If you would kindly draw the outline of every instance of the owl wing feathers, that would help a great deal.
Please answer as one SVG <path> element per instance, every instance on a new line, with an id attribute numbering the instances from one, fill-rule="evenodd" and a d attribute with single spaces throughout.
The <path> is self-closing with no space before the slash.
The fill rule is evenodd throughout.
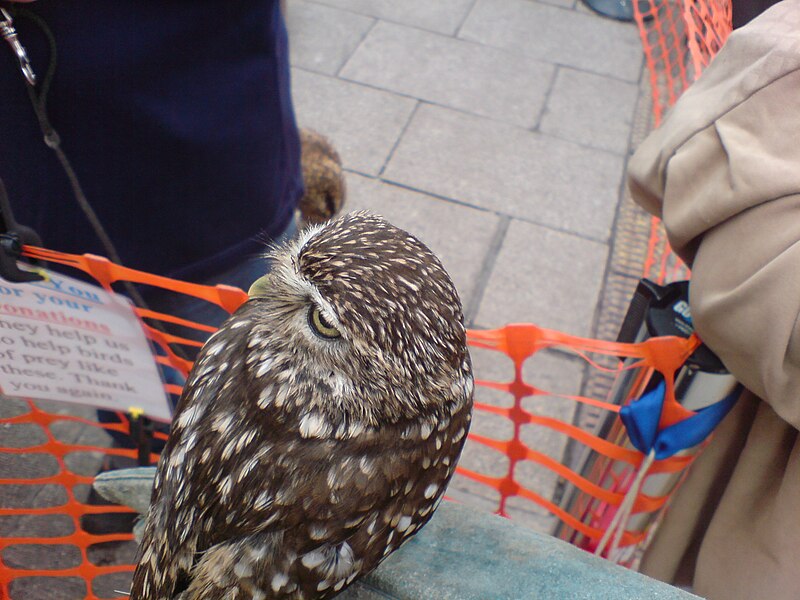
<path id="1" fill-rule="evenodd" d="M 265 582 L 276 599 L 281 588 L 292 590 L 312 570 L 326 567 L 326 562 L 343 563 L 343 558 L 312 553 L 321 548 L 334 550 L 350 539 L 347 553 L 365 553 L 375 535 L 389 526 L 380 519 L 400 492 L 392 482 L 408 480 L 418 447 L 411 441 L 397 448 L 397 435 L 375 432 L 366 440 L 299 439 L 296 432 L 287 429 L 270 409 L 261 411 L 258 422 L 244 414 L 250 400 L 243 387 L 227 383 L 237 377 L 245 377 L 243 361 L 230 354 L 224 369 L 204 369 L 207 351 L 198 356 L 198 365 L 178 406 L 171 434 L 160 463 L 131 597 L 172 599 L 184 586 L 189 586 L 182 598 L 216 598 L 215 591 L 234 586 L 263 589 Z M 331 582 L 331 588 L 351 575 L 353 570 L 327 567 L 336 580 Z M 318 586 L 319 573 L 307 578 Z M 395 446 L 395 451 L 386 453 L 385 448 Z M 360 560 L 353 556 L 349 563 L 356 564 Z M 213 352 L 212 340 L 205 347 Z M 225 337 L 224 329 L 216 337 Z"/>

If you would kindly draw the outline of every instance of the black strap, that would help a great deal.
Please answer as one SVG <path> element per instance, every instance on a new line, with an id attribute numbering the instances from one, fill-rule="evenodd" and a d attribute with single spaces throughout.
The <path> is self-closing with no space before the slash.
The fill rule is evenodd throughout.
<path id="1" fill-rule="evenodd" d="M 0 277 L 8 281 L 18 283 L 36 281 L 43 279 L 41 275 L 37 273 L 20 269 L 17 263 L 24 244 L 40 246 L 41 240 L 37 233 L 29 227 L 18 224 L 14 218 L 4 183 L 0 178 Z"/>

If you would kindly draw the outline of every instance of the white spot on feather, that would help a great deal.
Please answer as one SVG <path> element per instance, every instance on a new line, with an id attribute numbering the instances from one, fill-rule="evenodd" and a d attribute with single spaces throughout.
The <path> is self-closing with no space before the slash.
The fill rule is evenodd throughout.
<path id="1" fill-rule="evenodd" d="M 245 446 L 251 443 L 255 437 L 257 433 L 256 429 L 252 429 L 241 435 L 237 441 L 236 448 L 236 452 L 241 452 Z"/>
<path id="2" fill-rule="evenodd" d="M 217 419 L 217 420 L 212 423 L 212 429 L 216 432 L 223 435 L 227 434 L 231 428 L 234 418 L 233 414 L 227 414 Z"/>
<path id="3" fill-rule="evenodd" d="M 372 476 L 375 470 L 375 466 L 373 461 L 365 456 L 362 456 L 359 462 L 359 468 L 361 472 L 368 476 Z"/>
<path id="4" fill-rule="evenodd" d="M 201 404 L 194 404 L 185 409 L 177 418 L 175 424 L 175 429 L 181 429 L 193 425 L 203 413 L 205 409 L 205 406 Z"/>
<path id="5" fill-rule="evenodd" d="M 350 423 L 347 433 L 348 437 L 353 438 L 358 436 L 362 434 L 366 429 L 362 422 L 355 421 Z"/>
<path id="6" fill-rule="evenodd" d="M 272 401 L 274 396 L 274 388 L 270 385 L 266 385 L 260 392 L 258 397 L 257 404 L 259 408 L 263 409 L 267 408 Z"/>
<path id="7" fill-rule="evenodd" d="M 265 490 L 266 491 L 262 491 L 256 499 L 253 505 L 254 509 L 259 510 L 263 510 L 269 507 L 273 502 L 273 498 L 270 492 Z"/>
<path id="8" fill-rule="evenodd" d="M 309 527 L 309 537 L 313 540 L 317 540 L 317 541 L 325 539 L 329 533 L 328 529 L 324 526 L 313 523 Z"/>
<path id="9" fill-rule="evenodd" d="M 207 348 L 205 352 L 205 356 L 215 356 L 225 348 L 227 344 L 223 341 L 220 341 Z"/>
<path id="10" fill-rule="evenodd" d="M 238 439 L 234 438 L 228 441 L 225 445 L 222 452 L 221 456 L 222 460 L 228 460 L 232 455 L 238 443 Z"/>
<path id="11" fill-rule="evenodd" d="M 420 427 L 420 436 L 422 440 L 427 440 L 433 430 L 433 427 L 429 421 L 424 421 Z"/>
<path id="12" fill-rule="evenodd" d="M 288 398 L 289 392 L 288 386 L 279 386 L 274 396 L 274 403 L 276 407 L 281 408 L 284 404 Z M 283 373 L 279 374 L 279 376 L 283 374 Z"/>
<path id="13" fill-rule="evenodd" d="M 327 558 L 326 554 L 320 549 L 316 549 L 302 556 L 301 562 L 305 567 L 309 569 L 313 569 L 322 564 Z"/>
<path id="14" fill-rule="evenodd" d="M 243 561 L 238 561 L 234 566 L 233 570 L 236 576 L 240 578 L 249 577 L 252 575 L 252 569 L 250 564 Z"/>
<path id="15" fill-rule="evenodd" d="M 185 439 L 180 443 L 185 449 L 186 451 L 190 451 L 196 443 L 197 437 L 197 433 L 198 432 L 194 431 Z"/>
<path id="16" fill-rule="evenodd" d="M 316 412 L 309 412 L 302 417 L 299 426 L 299 431 L 302 437 L 307 438 L 323 438 L 331 434 L 331 426 Z"/>
<path id="17" fill-rule="evenodd" d="M 249 547 L 248 551 L 251 557 L 255 561 L 259 561 L 266 557 L 267 553 L 267 549 L 265 545 L 260 545 L 256 547 Z"/>
<path id="18" fill-rule="evenodd" d="M 223 500 L 224 501 L 230 493 L 232 485 L 232 480 L 230 476 L 227 476 L 219 483 L 218 488 Z"/>
<path id="19" fill-rule="evenodd" d="M 259 460 L 255 456 L 246 462 L 241 469 L 237 477 L 237 482 L 241 483 L 247 476 L 258 464 Z"/>
<path id="20" fill-rule="evenodd" d="M 273 364 L 274 360 L 270 355 L 264 354 L 262 357 L 262 361 L 259 366 L 256 372 L 256 377 L 261 377 L 266 374 Z"/>
<path id="21" fill-rule="evenodd" d="M 271 581 L 271 589 L 276 593 L 289 582 L 288 574 L 284 573 L 280 573 L 275 575 L 274 575 Z"/>

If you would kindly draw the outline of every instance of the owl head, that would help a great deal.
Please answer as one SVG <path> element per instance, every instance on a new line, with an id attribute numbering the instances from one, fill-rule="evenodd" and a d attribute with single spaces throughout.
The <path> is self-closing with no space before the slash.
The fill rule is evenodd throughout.
<path id="1" fill-rule="evenodd" d="M 359 212 L 305 230 L 297 239 L 270 252 L 271 271 L 252 285 L 246 305 L 232 317 L 248 324 L 247 359 L 253 392 L 264 405 L 276 404 L 284 416 L 300 411 L 301 431 L 311 437 L 353 437 L 376 425 L 441 418 L 472 397 L 472 377 L 461 304 L 451 279 L 435 255 L 419 240 L 378 216 Z"/>

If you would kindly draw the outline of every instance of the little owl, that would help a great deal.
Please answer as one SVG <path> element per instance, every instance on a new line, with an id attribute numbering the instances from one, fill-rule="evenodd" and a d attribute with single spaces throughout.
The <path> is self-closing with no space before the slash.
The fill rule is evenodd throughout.
<path id="1" fill-rule="evenodd" d="M 453 473 L 468 431 L 472 406 L 473 380 L 460 301 L 448 274 L 428 248 L 412 236 L 374 215 L 355 213 L 305 231 L 297 240 L 271 252 L 271 270 L 251 287 L 248 300 L 205 344 L 190 374 L 174 418 L 171 434 L 158 466 L 150 509 L 133 582 L 131 600 L 313 599 L 331 597 L 376 566 L 431 518 Z"/>

